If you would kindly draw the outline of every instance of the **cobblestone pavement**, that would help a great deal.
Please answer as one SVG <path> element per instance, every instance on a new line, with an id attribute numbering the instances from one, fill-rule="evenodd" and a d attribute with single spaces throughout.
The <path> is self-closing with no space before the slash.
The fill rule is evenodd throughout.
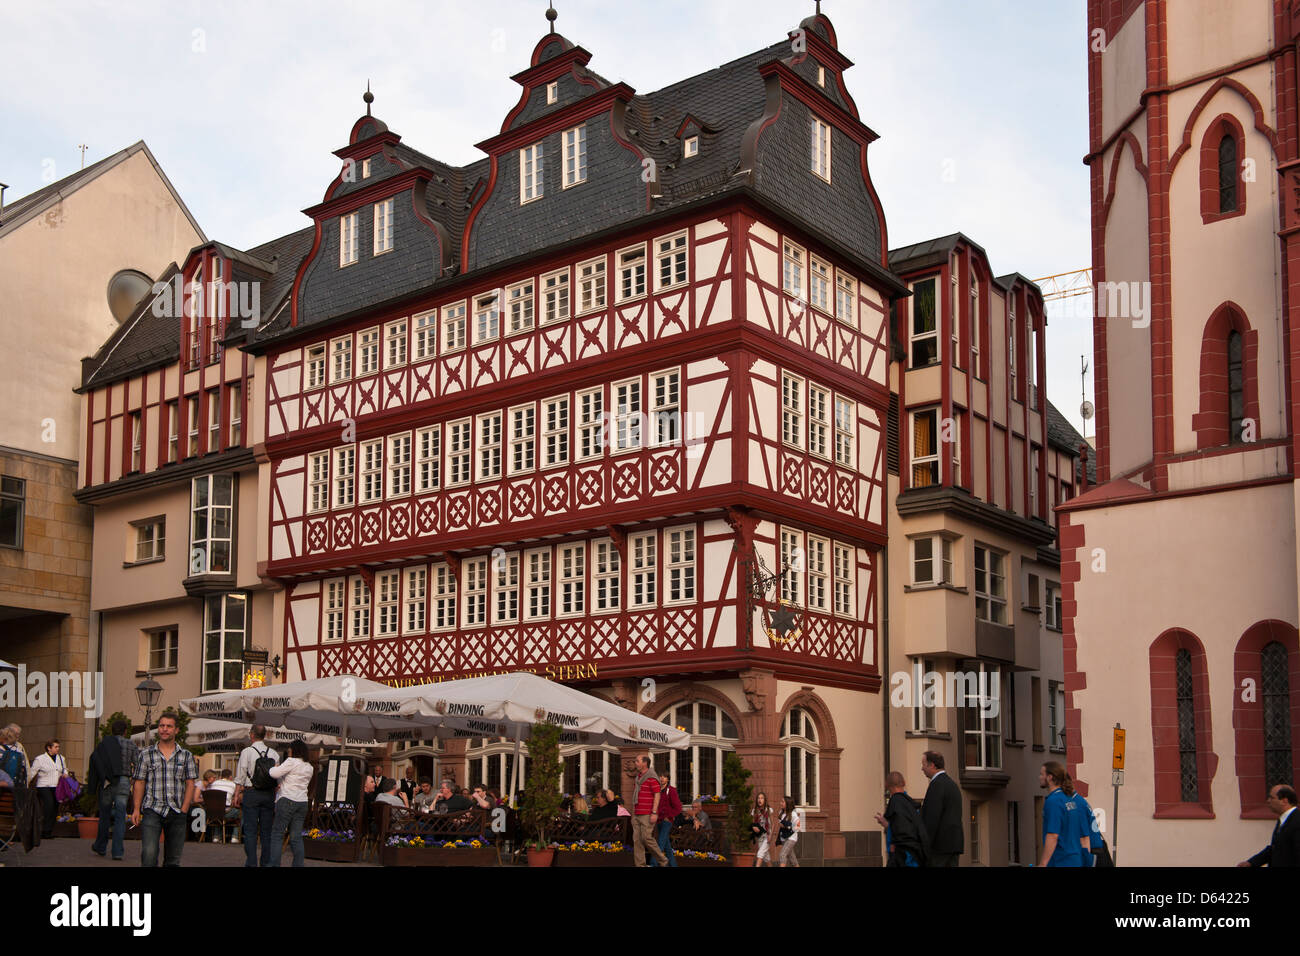
<path id="1" fill-rule="evenodd" d="M 0 854 L 0 867 L 11 868 L 23 867 L 140 868 L 140 841 L 126 840 L 124 859 L 120 861 L 98 856 L 91 851 L 92 840 L 70 838 L 54 838 L 43 842 L 29 853 L 25 853 L 20 845 L 15 844 Z M 243 867 L 245 860 L 242 845 L 192 842 L 187 841 L 181 859 L 181 867 Z M 373 863 L 347 864 L 306 859 L 306 867 L 371 866 L 378 865 Z M 286 847 L 282 861 L 283 866 L 291 866 L 292 855 Z"/>

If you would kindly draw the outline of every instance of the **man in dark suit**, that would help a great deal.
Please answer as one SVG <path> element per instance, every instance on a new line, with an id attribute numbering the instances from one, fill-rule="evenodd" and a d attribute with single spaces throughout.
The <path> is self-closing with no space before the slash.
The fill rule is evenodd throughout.
<path id="1" fill-rule="evenodd" d="M 922 808 L 922 817 L 930 842 L 927 865 L 933 867 L 957 867 L 959 856 L 964 852 L 964 833 L 962 825 L 962 796 L 959 786 L 945 772 L 943 754 L 927 750 L 923 756 L 922 771 L 929 781 Z"/>
<path id="2" fill-rule="evenodd" d="M 1238 867 L 1300 867 L 1300 815 L 1296 814 L 1297 794 L 1293 787 L 1282 783 L 1271 788 L 1267 801 L 1269 807 L 1279 818 L 1272 835 L 1269 845 L 1246 861 L 1239 863 Z"/>

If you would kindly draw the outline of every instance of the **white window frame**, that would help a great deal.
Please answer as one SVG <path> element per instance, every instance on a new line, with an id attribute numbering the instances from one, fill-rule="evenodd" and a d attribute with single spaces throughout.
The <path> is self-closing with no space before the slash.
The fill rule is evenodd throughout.
<path id="1" fill-rule="evenodd" d="M 964 666 L 967 672 L 976 674 L 973 692 L 969 680 L 959 687 L 960 699 L 957 704 L 965 710 L 974 712 L 973 717 L 963 716 L 963 730 L 961 742 L 964 750 L 968 738 L 974 736 L 980 740 L 976 751 L 981 755 L 977 764 L 966 763 L 965 770 L 1001 770 L 1004 763 L 1002 743 L 1000 698 L 1003 682 L 1000 666 L 982 661 L 968 661 Z M 997 695 L 992 694 L 993 684 L 991 678 L 995 673 L 999 678 Z"/>
<path id="2" fill-rule="evenodd" d="M 782 528 L 779 537 L 779 565 L 778 572 L 780 580 L 779 592 L 780 600 L 787 603 L 798 605 L 802 603 L 803 585 L 802 577 L 805 571 L 803 541 L 803 533 L 796 529 Z"/>
<path id="3" fill-rule="evenodd" d="M 379 325 L 371 328 L 362 330 L 357 334 L 357 354 L 356 373 L 358 378 L 375 374 L 380 370 L 380 355 L 381 331 Z"/>
<path id="4" fill-rule="evenodd" d="M 978 360 L 980 349 L 980 327 L 979 304 L 978 281 L 972 268 L 970 299 L 971 299 L 971 316 L 972 360 L 971 364 L 972 370 L 977 376 L 979 371 Z"/>
<path id="5" fill-rule="evenodd" d="M 320 513 L 329 510 L 330 500 L 330 451 L 310 453 L 308 457 L 306 507 L 307 514 Z"/>
<path id="6" fill-rule="evenodd" d="M 1061 630 L 1061 616 L 1057 606 L 1061 598 L 1061 588 L 1058 582 L 1046 582 L 1044 603 L 1045 607 L 1045 627 L 1055 630 Z"/>
<path id="7" fill-rule="evenodd" d="M 975 544 L 975 577 L 976 619 L 992 623 L 1006 624 L 1008 597 L 1006 587 L 1006 560 L 1008 556 L 1004 553 L 980 544 Z"/>
<path id="8" fill-rule="evenodd" d="M 219 387 L 210 389 L 206 393 L 206 401 L 208 416 L 208 430 L 206 450 L 210 453 L 220 450 L 222 419 L 222 406 Z"/>
<path id="9" fill-rule="evenodd" d="M 607 440 L 606 430 L 608 419 L 605 410 L 604 389 L 602 385 L 595 388 L 579 391 L 575 397 L 577 416 L 577 431 L 578 439 L 575 460 L 581 462 L 602 457 Z"/>
<path id="10" fill-rule="evenodd" d="M 353 212 L 339 216 L 340 246 L 340 255 L 339 264 L 340 268 L 356 263 L 359 259 L 359 213 Z"/>
<path id="11" fill-rule="evenodd" d="M 347 623 L 347 605 L 348 583 L 344 577 L 325 581 L 322 588 L 322 643 L 339 643 L 345 639 Z"/>
<path id="12" fill-rule="evenodd" d="M 371 174 L 371 156 L 363 159 L 361 164 L 362 178 L 363 179 L 369 178 Z"/>
<path id="13" fill-rule="evenodd" d="M 238 383 L 232 383 L 226 388 L 229 401 L 228 432 L 228 447 L 239 447 L 243 444 L 242 421 L 242 386 Z"/>
<path id="14" fill-rule="evenodd" d="M 785 294 L 801 301 L 805 300 L 804 282 L 806 258 L 806 249 L 788 240 L 783 240 L 782 263 L 782 288 Z"/>
<path id="15" fill-rule="evenodd" d="M 165 558 L 166 522 L 165 516 L 160 516 L 132 523 L 135 533 L 135 537 L 131 563 L 141 563 Z"/>
<path id="16" fill-rule="evenodd" d="M 461 569 L 464 580 L 464 599 L 462 603 L 462 627 L 469 630 L 484 627 L 488 624 L 488 560 L 485 556 L 463 560 Z"/>
<path id="17" fill-rule="evenodd" d="M 213 474 L 194 477 L 191 483 L 190 525 L 190 546 L 186 572 L 188 576 L 208 574 L 232 574 L 234 569 L 235 482 L 233 476 L 228 474 Z M 226 559 L 224 567 L 217 566 L 213 560 L 215 546 L 225 543 Z M 221 510 L 225 512 L 226 535 L 222 536 L 217 535 L 218 515 Z M 197 526 L 196 516 L 201 510 L 204 514 L 205 535 L 201 537 L 196 533 Z M 207 503 L 201 507 L 196 504 L 200 485 L 206 485 Z M 224 503 L 217 500 L 217 492 L 220 487 L 226 488 L 230 500 Z M 196 560 L 201 554 L 201 561 Z"/>
<path id="18" fill-rule="evenodd" d="M 241 591 L 207 596 L 203 602 L 203 630 L 201 661 L 201 692 L 239 690 L 239 685 L 230 686 L 225 680 L 226 666 L 240 662 L 253 623 L 249 620 L 250 606 L 247 595 Z M 230 626 L 230 612 L 233 606 L 243 604 L 242 612 L 243 624 L 242 628 Z M 216 635 L 219 655 L 215 657 L 208 657 L 209 638 Z M 215 687 L 207 680 L 209 664 L 216 664 L 218 676 Z M 230 638 L 238 635 L 238 650 L 233 654 Z M 214 621 L 212 610 L 214 606 L 220 608 L 218 620 Z"/>
<path id="19" fill-rule="evenodd" d="M 629 557 L 628 588 L 628 610 L 636 610 L 658 607 L 657 575 L 658 571 L 657 533 L 652 531 L 627 536 L 627 546 Z"/>
<path id="20" fill-rule="evenodd" d="M 390 637 L 397 636 L 401 630 L 402 607 L 401 575 L 398 569 L 382 571 L 375 574 L 376 637 Z"/>
<path id="21" fill-rule="evenodd" d="M 467 320 L 466 313 L 467 305 L 465 300 L 442 307 L 443 353 L 465 350 L 467 341 Z"/>
<path id="22" fill-rule="evenodd" d="M 809 304 L 827 315 L 832 314 L 831 290 L 832 286 L 832 270 L 829 264 L 813 255 L 809 255 L 808 260 L 809 290 Z"/>
<path id="23" fill-rule="evenodd" d="M 330 354 L 329 383 L 333 384 L 350 380 L 352 376 L 352 338 L 351 334 L 330 340 Z"/>
<path id="24" fill-rule="evenodd" d="M 187 457 L 196 457 L 199 453 L 199 437 L 201 431 L 199 421 L 200 400 L 197 395 L 187 396 Z"/>
<path id="25" fill-rule="evenodd" d="M 659 237 L 654 240 L 655 258 L 655 291 L 663 291 L 684 285 L 689 282 L 689 237 L 685 230 L 666 236 Z"/>
<path id="26" fill-rule="evenodd" d="M 404 432 L 388 436 L 387 463 L 387 498 L 407 497 L 412 491 L 412 432 Z"/>
<path id="27" fill-rule="evenodd" d="M 304 349 L 304 370 L 303 374 L 304 390 L 309 391 L 321 388 L 326 384 L 327 362 L 327 344 L 323 342 L 309 346 Z"/>
<path id="28" fill-rule="evenodd" d="M 476 471 L 476 480 L 481 482 L 499 479 L 502 475 L 502 463 L 503 421 L 501 412 L 491 412 L 476 416 L 475 427 L 477 453 L 475 457 Z"/>
<path id="29" fill-rule="evenodd" d="M 620 303 L 642 298 L 647 294 L 647 264 L 646 245 L 642 244 L 618 250 L 616 256 L 618 275 L 618 285 L 616 291 L 616 301 Z"/>
<path id="30" fill-rule="evenodd" d="M 616 613 L 621 609 L 621 555 L 611 539 L 605 538 L 592 541 L 591 569 L 592 575 L 592 614 Z"/>
<path id="31" fill-rule="evenodd" d="M 913 697 L 912 716 L 912 731 L 916 733 L 929 733 L 938 731 L 938 694 L 942 693 L 936 685 L 934 692 L 936 699 L 927 705 L 925 698 L 927 689 L 926 680 L 926 673 L 938 673 L 935 667 L 935 662 L 932 658 L 916 657 L 912 659 L 912 693 Z"/>
<path id="32" fill-rule="evenodd" d="M 571 312 L 571 287 L 569 269 L 567 268 L 543 275 L 540 279 L 543 299 L 543 312 L 542 325 L 548 325 L 569 319 Z"/>
<path id="33" fill-rule="evenodd" d="M 357 447 L 354 443 L 334 449 L 333 454 L 332 497 L 333 509 L 353 508 L 356 503 L 356 469 Z"/>
<path id="34" fill-rule="evenodd" d="M 602 256 L 597 258 L 578 263 L 576 267 L 578 294 L 578 308 L 575 314 L 580 315 L 604 309 L 607 304 L 606 271 L 606 258 Z"/>
<path id="35" fill-rule="evenodd" d="M 362 640 L 370 638 L 372 634 L 372 598 L 371 589 L 363 577 L 354 575 L 349 581 L 348 597 L 349 601 L 349 635 L 351 639 Z"/>
<path id="36" fill-rule="evenodd" d="M 447 469 L 444 478 L 446 488 L 462 487 L 472 481 L 473 465 L 472 449 L 475 424 L 472 419 L 466 418 L 446 424 Z"/>
<path id="37" fill-rule="evenodd" d="M 535 305 L 534 282 L 529 280 L 509 286 L 506 290 L 506 297 L 509 314 L 509 334 L 513 335 L 532 330 L 535 324 Z"/>
<path id="38" fill-rule="evenodd" d="M 501 307 L 501 290 L 492 290 L 474 297 L 474 345 L 497 340 L 500 336 L 502 312 Z"/>
<path id="39" fill-rule="evenodd" d="M 690 604 L 696 601 L 696 528 L 689 526 L 666 528 L 664 534 L 665 593 L 664 606 Z"/>
<path id="40" fill-rule="evenodd" d="M 179 400 L 166 401 L 168 427 L 167 463 L 173 463 L 179 460 Z"/>
<path id="41" fill-rule="evenodd" d="M 941 444 L 938 432 L 940 423 L 938 407 L 913 410 L 909 416 L 909 430 L 908 439 L 911 452 L 909 463 L 911 469 L 910 480 L 910 488 L 937 487 L 942 480 L 941 463 Z M 933 453 L 922 455 L 916 454 L 916 421 L 920 416 L 933 416 L 934 425 L 932 429 Z M 932 481 L 926 485 L 917 483 L 916 468 L 933 466 Z"/>
<path id="42" fill-rule="evenodd" d="M 416 566 L 403 569 L 402 633 L 406 635 L 424 633 L 427 625 L 428 569 L 424 566 Z"/>
<path id="43" fill-rule="evenodd" d="M 955 584 L 953 573 L 953 540 L 945 535 L 936 534 L 918 536 L 911 539 L 911 585 L 915 587 L 923 587 Z M 922 574 L 921 568 L 923 562 L 928 568 L 928 575 Z M 922 556 L 922 545 L 924 545 L 926 553 Z"/>
<path id="44" fill-rule="evenodd" d="M 815 115 L 811 119 L 811 172 L 827 183 L 832 182 L 831 151 L 831 127 Z"/>
<path id="45" fill-rule="evenodd" d="M 783 371 L 781 396 L 782 408 L 782 440 L 785 445 L 803 450 L 804 386 L 804 379 Z"/>
<path id="46" fill-rule="evenodd" d="M 543 143 L 541 141 L 519 149 L 520 206 L 525 205 L 543 197 L 544 191 L 543 181 L 544 163 Z"/>
<path id="47" fill-rule="evenodd" d="M 856 618 L 856 607 L 854 598 L 855 572 L 855 547 L 838 542 L 833 542 L 832 551 L 834 586 L 834 613 L 838 616 Z"/>
<path id="48" fill-rule="evenodd" d="M 618 454 L 640 450 L 644 441 L 644 426 L 642 384 L 640 377 L 616 382 L 611 385 L 612 403 L 615 409 L 614 414 L 615 433 L 614 452 Z"/>
<path id="49" fill-rule="evenodd" d="M 427 628 L 432 632 L 441 632 L 454 630 L 458 624 L 457 607 L 457 584 L 455 576 L 447 562 L 433 564 L 430 570 L 431 610 Z"/>
<path id="50" fill-rule="evenodd" d="M 587 547 L 585 541 L 559 546 L 557 550 L 557 595 L 556 618 L 568 618 L 582 616 L 586 609 L 586 596 L 585 592 Z"/>
<path id="51" fill-rule="evenodd" d="M 938 349 L 940 301 L 937 276 L 930 276 L 911 282 L 909 287 L 912 293 L 908 303 L 909 369 L 923 368 L 941 363 L 942 357 Z M 927 283 L 931 284 L 934 289 L 933 329 L 917 333 L 916 289 Z M 935 359 L 930 363 L 918 364 L 916 360 L 916 342 L 933 341 Z"/>
<path id="52" fill-rule="evenodd" d="M 856 327 L 857 313 L 857 280 L 838 269 L 835 276 L 836 290 L 835 316 L 837 320 Z"/>
<path id="53" fill-rule="evenodd" d="M 414 493 L 423 494 L 438 491 L 441 486 L 441 426 L 436 425 L 416 430 L 414 444 L 415 466 L 413 476 Z"/>
<path id="54" fill-rule="evenodd" d="M 134 411 L 130 413 L 131 431 L 131 472 L 139 472 L 142 468 L 142 462 L 143 458 L 141 437 L 142 423 L 142 411 Z"/>
<path id="55" fill-rule="evenodd" d="M 373 224 L 374 230 L 372 255 L 377 256 L 394 250 L 393 225 L 394 199 L 390 198 L 375 203 L 373 209 Z"/>
<path id="56" fill-rule="evenodd" d="M 552 557 L 550 547 L 524 551 L 525 594 L 524 599 L 524 617 L 525 621 L 549 620 L 552 615 Z"/>
<path id="57" fill-rule="evenodd" d="M 558 99 L 558 81 L 552 81 L 546 84 L 546 101 L 547 105 L 553 105 L 557 103 Z"/>
<path id="58" fill-rule="evenodd" d="M 650 415 L 651 447 L 675 447 L 682 442 L 681 413 L 681 369 L 670 369 L 654 373 L 650 376 L 651 386 L 651 410 Z"/>
<path id="59" fill-rule="evenodd" d="M 524 405 L 516 406 L 509 409 L 510 449 L 508 472 L 511 476 L 533 472 L 536 467 L 536 406 L 532 402 Z"/>
<path id="60" fill-rule="evenodd" d="M 829 389 L 809 383 L 807 392 L 808 434 L 808 449 L 809 453 L 823 460 L 830 460 L 832 453 L 831 439 L 833 424 L 831 417 L 832 394 Z"/>
<path id="61" fill-rule="evenodd" d="M 563 183 L 564 190 L 587 181 L 587 156 L 585 124 L 565 130 L 562 137 L 564 146 Z"/>
<path id="62" fill-rule="evenodd" d="M 493 624 L 517 623 L 519 619 L 520 593 L 520 568 L 521 560 L 519 552 L 493 555 L 493 561 L 495 573 L 493 609 Z"/>
<path id="63" fill-rule="evenodd" d="M 431 359 L 436 356 L 439 324 L 437 308 L 415 315 L 412 320 L 413 344 L 411 359 L 415 361 Z"/>
<path id="64" fill-rule="evenodd" d="M 358 504 L 363 505 L 374 503 L 383 500 L 385 479 L 384 468 L 384 439 L 379 438 L 360 442 L 358 446 Z"/>
<path id="65" fill-rule="evenodd" d="M 855 400 L 836 394 L 834 400 L 835 462 L 842 467 L 854 468 L 856 464 L 855 456 L 857 413 Z"/>
<path id="66" fill-rule="evenodd" d="M 567 465 L 569 460 L 569 446 L 570 400 L 568 394 L 549 398 L 542 400 L 542 433 L 541 466 L 544 469 Z"/>
<path id="67" fill-rule="evenodd" d="M 690 136 L 685 138 L 683 144 L 683 158 L 688 159 L 697 156 L 699 151 L 699 138 L 697 134 L 696 136 Z"/>
<path id="68" fill-rule="evenodd" d="M 407 320 L 403 318 L 386 324 L 384 328 L 384 351 L 383 368 L 389 369 L 406 366 L 408 358 L 408 333 Z"/>
<path id="69" fill-rule="evenodd" d="M 807 608 L 829 614 L 831 609 L 831 560 L 829 539 L 809 534 L 806 539 L 806 548 L 805 559 L 807 586 Z"/>

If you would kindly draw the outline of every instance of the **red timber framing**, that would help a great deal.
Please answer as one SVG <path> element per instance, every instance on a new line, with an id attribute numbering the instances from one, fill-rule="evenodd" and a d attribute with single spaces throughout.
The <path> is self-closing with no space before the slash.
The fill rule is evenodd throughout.
<path id="1" fill-rule="evenodd" d="M 871 690 L 881 685 L 875 661 L 877 553 L 884 543 L 887 292 L 873 289 L 852 266 L 800 233 L 783 234 L 743 199 L 521 267 L 473 276 L 431 297 L 314 332 L 307 329 L 267 357 L 266 452 L 269 459 L 271 559 L 264 572 L 289 584 L 285 655 L 305 677 L 349 670 L 380 678 L 433 677 L 516 667 L 593 663 L 605 677 L 729 671 L 763 665 L 787 678 Z M 695 599 L 679 604 L 564 617 L 478 626 L 375 637 L 375 592 L 370 588 L 371 628 L 365 638 L 324 641 L 326 581 L 405 568 L 460 564 L 506 551 L 523 555 L 533 549 L 610 538 L 622 553 L 620 594 L 629 595 L 629 540 L 636 534 L 659 531 L 659 581 L 667 574 L 665 529 L 695 530 Z M 776 525 L 842 544 L 851 555 L 852 613 L 806 611 L 803 632 L 781 647 L 746 626 L 747 554 L 776 547 Z M 356 443 L 358 503 L 362 444 L 382 438 L 385 462 L 383 499 L 339 508 L 308 513 L 311 455 L 329 451 L 330 482 L 344 427 Z M 405 321 L 409 362 L 356 377 L 304 390 L 306 347 L 340 341 L 356 349 L 359 333 Z M 590 460 L 578 460 L 581 393 L 600 388 L 604 412 L 617 412 L 619 384 L 639 381 L 642 410 L 652 416 L 641 448 L 604 448 Z M 781 291 L 782 240 L 794 241 L 854 281 L 854 315 L 845 322 Z M 442 425 L 441 484 L 435 489 L 389 495 L 390 437 Z M 498 338 L 474 343 L 473 300 L 528 280 L 536 300 L 532 326 L 512 334 L 504 317 Z M 783 375 L 801 379 L 803 426 L 809 426 L 809 386 L 828 398 L 826 454 L 787 441 L 781 432 Z M 682 443 L 654 445 L 656 375 L 677 373 Z M 569 397 L 569 460 L 548 468 L 541 462 L 545 401 Z M 537 455 L 534 467 L 510 473 L 511 410 L 533 406 Z M 685 283 L 660 288 L 655 240 L 684 233 L 689 266 Z M 448 488 L 449 425 L 468 419 L 472 424 L 471 481 Z M 618 251 L 642 244 L 647 250 L 647 294 L 620 301 Z M 599 258 L 605 263 L 606 307 L 579 314 L 579 264 Z M 479 476 L 479 419 L 502 415 L 501 475 Z M 559 270 L 569 277 L 571 316 L 546 324 L 541 280 Z M 441 328 L 444 307 L 467 303 L 467 344 L 447 351 Z M 437 309 L 439 335 L 433 356 L 415 357 L 413 318 Z M 837 460 L 836 397 L 852 409 L 850 461 Z M 744 536 L 723 519 L 746 513 Z M 589 551 L 585 588 L 590 599 L 593 570 Z M 431 625 L 432 573 L 424 600 Z"/>

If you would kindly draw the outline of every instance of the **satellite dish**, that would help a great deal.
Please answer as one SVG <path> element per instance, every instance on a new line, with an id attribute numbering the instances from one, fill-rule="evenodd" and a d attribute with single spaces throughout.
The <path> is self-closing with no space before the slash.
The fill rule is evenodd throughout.
<path id="1" fill-rule="evenodd" d="M 120 325 L 128 319 L 142 299 L 152 290 L 153 282 L 147 275 L 135 269 L 125 269 L 118 272 L 109 280 L 107 291 L 107 298 L 110 311 Z"/>
<path id="2" fill-rule="evenodd" d="M 1094 417 L 1095 411 L 1094 406 L 1092 402 L 1084 400 L 1080 408 L 1080 414 L 1085 421 L 1089 420 Z"/>

